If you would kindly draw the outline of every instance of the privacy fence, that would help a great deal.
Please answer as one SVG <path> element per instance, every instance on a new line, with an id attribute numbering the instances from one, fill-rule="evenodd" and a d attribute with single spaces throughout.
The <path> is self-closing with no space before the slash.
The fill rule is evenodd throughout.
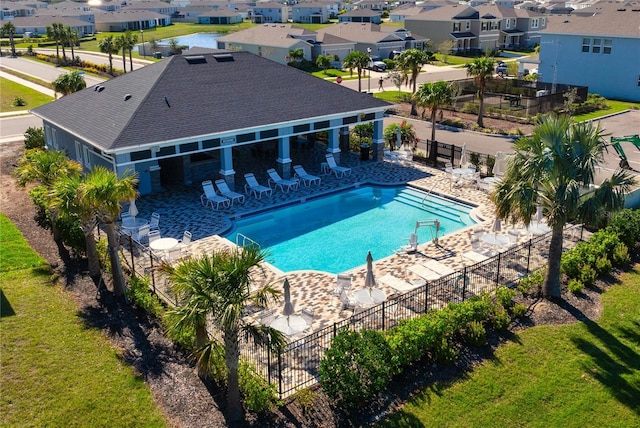
<path id="1" fill-rule="evenodd" d="M 285 398 L 299 390 L 317 383 L 319 365 L 325 350 L 329 348 L 334 337 L 344 329 L 356 330 L 369 329 L 382 331 L 392 329 L 399 321 L 415 318 L 431 310 L 441 308 L 452 302 L 458 303 L 486 292 L 493 292 L 499 286 L 514 286 L 518 280 L 545 265 L 551 236 L 549 234 L 534 237 L 484 261 L 466 266 L 458 271 L 403 294 L 396 295 L 381 304 L 366 308 L 357 308 L 349 318 L 289 343 L 280 353 L 259 346 L 247 339 L 241 343 L 241 355 L 243 359 L 253 364 L 258 372 L 271 384 L 275 386 L 280 397 Z M 133 273 L 150 277 L 152 291 L 170 305 L 176 305 L 175 298 L 171 296 L 166 278 L 156 269 L 160 262 L 157 258 L 126 235 L 121 235 L 121 256 Z M 565 249 L 573 247 L 582 238 L 583 230 L 581 226 L 570 226 L 565 229 L 563 245 Z"/>

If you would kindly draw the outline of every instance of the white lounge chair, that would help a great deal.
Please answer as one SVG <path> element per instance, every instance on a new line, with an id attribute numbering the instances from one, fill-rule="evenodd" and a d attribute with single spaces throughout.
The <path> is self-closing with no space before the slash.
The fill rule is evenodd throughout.
<path id="1" fill-rule="evenodd" d="M 394 251 L 397 253 L 412 253 L 417 251 L 418 242 L 418 238 L 416 232 L 412 232 L 410 236 L 411 237 L 407 239 L 408 243 L 404 245 L 403 245 L 397 250 Z"/>
<path id="2" fill-rule="evenodd" d="M 134 230 L 133 235 L 133 239 L 139 243 L 142 244 L 148 244 L 148 240 L 150 229 L 149 225 L 147 224 L 141 226 L 136 230 Z"/>
<path id="3" fill-rule="evenodd" d="M 246 181 L 245 190 L 246 194 L 253 194 L 257 199 L 261 199 L 263 194 L 267 194 L 267 196 L 272 196 L 272 188 L 264 186 L 259 184 L 253 173 L 245 173 L 244 176 Z"/>
<path id="4" fill-rule="evenodd" d="M 317 184 L 319 185 L 321 181 L 320 177 L 308 174 L 301 165 L 294 165 L 293 168 L 296 175 L 305 185 L 309 187 L 313 184 Z"/>
<path id="5" fill-rule="evenodd" d="M 378 278 L 379 282 L 388 286 L 392 288 L 398 292 L 402 293 L 410 291 L 425 285 L 425 281 L 418 281 L 411 283 L 407 281 L 401 279 L 390 274 L 386 274 Z"/>
<path id="6" fill-rule="evenodd" d="M 242 204 L 245 200 L 245 196 L 243 194 L 232 191 L 228 186 L 228 185 L 224 179 L 217 179 L 215 183 L 220 193 L 231 200 L 231 206 L 236 201 Z"/>
<path id="7" fill-rule="evenodd" d="M 336 177 L 340 178 L 345 175 L 349 176 L 351 173 L 351 168 L 346 167 L 338 166 L 332 153 L 327 153 L 326 156 L 327 163 L 330 171 L 334 173 Z"/>
<path id="8" fill-rule="evenodd" d="M 269 176 L 268 183 L 271 188 L 272 183 L 276 187 L 274 188 L 280 187 L 281 190 L 286 193 L 292 190 L 296 190 L 299 186 L 299 182 L 296 180 L 288 180 L 281 178 L 277 171 L 271 167 L 267 172 Z"/>
<path id="9" fill-rule="evenodd" d="M 189 231 L 184 231 L 182 239 L 179 241 L 177 246 L 176 247 L 188 253 L 189 253 L 188 247 L 191 242 L 192 238 L 192 233 Z"/>
<path id="10" fill-rule="evenodd" d="M 158 230 L 159 232 L 159 224 L 160 216 L 158 213 L 154 212 L 153 212 L 151 216 L 150 223 L 149 222 L 150 230 L 151 231 Z"/>
<path id="11" fill-rule="evenodd" d="M 224 208 L 229 208 L 232 202 L 227 197 L 221 196 L 216 193 L 211 180 L 202 181 L 202 185 L 204 193 L 201 196 L 201 202 L 203 206 L 211 205 L 212 208 L 218 210 L 221 206 Z"/>

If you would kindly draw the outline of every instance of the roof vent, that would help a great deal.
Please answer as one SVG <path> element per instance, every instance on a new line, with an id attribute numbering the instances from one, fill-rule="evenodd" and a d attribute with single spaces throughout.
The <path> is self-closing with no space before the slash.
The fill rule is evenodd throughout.
<path id="1" fill-rule="evenodd" d="M 124 99 L 124 101 L 128 101 L 132 96 L 131 94 L 125 94 Z"/>
<path id="2" fill-rule="evenodd" d="M 105 88 L 105 87 L 101 85 L 97 85 L 99 86 L 96 86 L 95 90 L 99 91 L 97 92 L 102 92 Z"/>
<path id="3" fill-rule="evenodd" d="M 195 55 L 193 56 L 186 56 L 184 57 L 186 61 L 190 64 L 199 64 L 206 63 L 206 58 L 202 55 Z"/>
<path id="4" fill-rule="evenodd" d="M 224 53 L 226 54 L 213 54 L 214 59 L 218 62 L 229 62 L 234 61 L 233 55 L 229 53 Z"/>

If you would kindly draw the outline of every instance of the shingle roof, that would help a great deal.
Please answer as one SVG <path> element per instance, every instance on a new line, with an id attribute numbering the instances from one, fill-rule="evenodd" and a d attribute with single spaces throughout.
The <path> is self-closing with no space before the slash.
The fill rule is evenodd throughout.
<path id="1" fill-rule="evenodd" d="M 262 46 L 270 46 L 289 47 L 298 44 L 302 40 L 290 36 L 292 35 L 301 36 L 307 34 L 315 35 L 315 32 L 304 28 L 289 24 L 271 23 L 273 24 L 264 24 L 228 34 L 217 39 L 225 43 L 237 43 L 252 44 Z"/>
<path id="2" fill-rule="evenodd" d="M 280 64 L 247 52 L 227 52 L 233 61 L 217 61 L 212 51 L 203 50 L 201 56 L 204 60 L 189 64 L 187 55 L 175 56 L 102 83 L 102 92 L 93 87 L 65 96 L 58 100 L 34 109 L 34 114 L 97 146 L 107 152 L 128 149 L 170 141 L 237 131 L 243 129 L 344 113 L 383 109 L 391 105 L 386 102 L 310 75 L 297 69 Z"/>
<path id="3" fill-rule="evenodd" d="M 594 15 L 588 16 L 559 16 L 549 18 L 546 29 L 542 31 L 543 33 L 554 34 L 600 35 L 625 36 L 637 38 L 640 37 L 640 2 L 627 2 L 626 8 L 624 3 L 613 3 L 614 8 L 596 8 L 602 1 L 593 6 Z"/>

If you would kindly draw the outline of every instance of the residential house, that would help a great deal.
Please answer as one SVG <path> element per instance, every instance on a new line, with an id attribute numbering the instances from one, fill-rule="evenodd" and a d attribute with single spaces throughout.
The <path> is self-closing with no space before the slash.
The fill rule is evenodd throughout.
<path id="1" fill-rule="evenodd" d="M 361 10 L 365 10 L 376 11 L 381 12 L 389 9 L 388 4 L 385 0 L 360 0 L 353 3 L 354 9 Z"/>
<path id="2" fill-rule="evenodd" d="M 77 32 L 80 37 L 87 35 L 96 33 L 96 28 L 95 24 L 73 17 L 46 15 L 34 15 L 36 16 L 14 18 L 12 22 L 16 28 L 15 34 L 19 35 L 23 35 L 26 33 L 30 33 L 33 35 L 46 35 L 46 29 L 54 23 L 60 23 L 73 29 Z"/>
<path id="3" fill-rule="evenodd" d="M 380 12 L 372 10 L 366 9 L 355 9 L 345 13 L 338 16 L 339 22 L 368 23 L 381 24 L 382 20 L 382 16 Z"/>
<path id="4" fill-rule="evenodd" d="M 345 22 L 323 28 L 316 31 L 320 34 L 330 34 L 355 43 L 355 50 L 363 52 L 367 52 L 371 48 L 371 56 L 376 57 L 387 58 L 391 56 L 393 51 L 400 51 L 411 48 L 423 50 L 426 48 L 429 39 L 411 32 L 404 28 L 398 27 L 382 26 L 371 23 L 355 23 Z"/>
<path id="5" fill-rule="evenodd" d="M 144 30 L 159 27 L 167 26 L 171 24 L 171 17 L 151 11 L 137 10 L 127 10 L 129 11 L 111 12 L 106 12 L 96 13 L 95 17 L 96 21 L 96 27 L 98 31 L 113 32 L 130 30 L 135 31 Z"/>
<path id="6" fill-rule="evenodd" d="M 246 52 L 195 49 L 184 55 L 177 55 L 66 96 L 32 110 L 33 114 L 42 119 L 47 148 L 63 150 L 89 170 L 99 165 L 122 174 L 127 170 L 135 172 L 139 178 L 138 192 L 142 195 L 158 192 L 171 185 L 198 185 L 203 179 L 224 178 L 232 189 L 242 187 L 245 181 L 236 178 L 236 169 L 241 163 L 248 164 L 252 152 L 267 152 L 262 148 L 275 147 L 269 159 L 281 175 L 288 179 L 292 174 L 291 164 L 300 163 L 302 154 L 291 149 L 291 140 L 310 133 L 325 132 L 328 137 L 326 150 L 339 160 L 342 148 L 348 148 L 349 127 L 361 123 L 374 123 L 374 159 L 382 160 L 384 143 L 383 128 L 384 112 L 392 105 L 383 101 Z M 259 174 L 265 171 L 250 171 Z"/>
<path id="7" fill-rule="evenodd" d="M 546 19 L 542 14 L 528 10 L 516 9 L 504 6 L 488 5 L 473 7 L 460 4 L 442 7 L 426 11 L 405 20 L 406 28 L 413 32 L 422 34 L 432 40 L 433 46 L 439 46 L 445 43 L 451 43 L 453 53 L 481 53 L 487 50 L 494 51 L 499 49 L 519 47 L 532 47 L 539 43 L 539 31 L 546 27 Z"/>
<path id="8" fill-rule="evenodd" d="M 201 14 L 198 18 L 198 24 L 213 24 L 226 25 L 242 23 L 243 19 L 242 13 L 228 9 L 219 9 L 217 10 L 211 10 L 207 12 Z"/>
<path id="9" fill-rule="evenodd" d="M 172 16 L 178 13 L 178 7 L 169 3 L 157 0 L 138 0 L 136 1 L 132 1 L 125 6 L 122 7 L 121 11 L 150 11 L 159 14 L 163 15 Z"/>
<path id="10" fill-rule="evenodd" d="M 622 2 L 600 1 L 590 8 L 581 9 L 586 16 L 559 16 L 550 18 L 546 29 L 541 33 L 539 79 L 547 82 L 589 86 L 589 93 L 597 93 L 608 98 L 640 102 L 640 2 L 636 0 Z"/>
<path id="11" fill-rule="evenodd" d="M 219 48 L 236 51 L 246 51 L 282 64 L 287 64 L 290 60 L 290 51 L 301 49 L 305 60 L 313 60 L 312 49 L 316 41 L 317 33 L 291 24 L 277 24 L 263 24 L 259 26 L 228 34 L 218 38 L 217 43 Z"/>
<path id="12" fill-rule="evenodd" d="M 309 2 L 307 3 L 299 3 L 291 7 L 291 18 L 294 23 L 304 23 L 323 24 L 328 22 L 330 14 L 326 3 L 322 2 Z"/>
<path id="13" fill-rule="evenodd" d="M 284 23 L 288 22 L 289 16 L 289 7 L 280 3 L 272 2 L 261 2 L 249 8 L 252 22 L 260 24 L 261 23 Z"/>

